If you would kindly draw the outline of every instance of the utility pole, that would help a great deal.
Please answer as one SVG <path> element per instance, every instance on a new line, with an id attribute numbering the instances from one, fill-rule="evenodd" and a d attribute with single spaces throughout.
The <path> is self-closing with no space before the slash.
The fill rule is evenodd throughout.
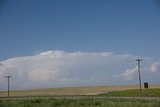
<path id="1" fill-rule="evenodd" d="M 144 60 L 141 59 L 136 59 L 135 61 L 139 62 L 138 63 L 138 72 L 139 78 L 139 82 L 140 94 L 142 94 L 141 85 L 141 80 L 140 67 L 140 62 Z"/>
<path id="2" fill-rule="evenodd" d="M 8 80 L 8 97 L 9 99 L 10 87 L 10 77 L 12 76 L 6 76 L 6 77 Z"/>

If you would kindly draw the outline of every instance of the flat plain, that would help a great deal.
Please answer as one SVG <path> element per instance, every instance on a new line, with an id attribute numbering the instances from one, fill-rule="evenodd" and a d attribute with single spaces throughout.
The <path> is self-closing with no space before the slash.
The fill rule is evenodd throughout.
<path id="1" fill-rule="evenodd" d="M 138 91 L 139 87 L 138 85 L 122 85 L 120 86 L 94 86 L 78 87 L 72 87 L 60 88 L 56 88 L 40 89 L 36 89 L 20 90 L 12 90 L 10 91 L 10 95 L 11 97 L 26 96 L 58 96 L 56 95 L 60 96 L 63 95 L 67 96 L 68 94 L 68 96 L 77 95 L 97 95 L 101 94 L 108 93 L 116 91 L 130 90 L 137 89 Z M 151 84 L 153 85 L 149 85 L 149 89 L 160 89 L 160 85 L 156 84 Z M 7 95 L 7 91 L 0 91 L 0 97 L 6 97 Z M 142 89 L 144 89 L 143 87 Z"/>
<path id="2" fill-rule="evenodd" d="M 160 107 L 160 85 L 151 85 L 150 84 L 149 89 L 142 89 L 142 93 L 140 96 L 139 91 L 139 87 L 136 85 L 126 85 L 122 86 L 99 86 L 79 87 L 75 87 L 59 88 L 39 89 L 18 90 L 13 90 L 10 92 L 10 96 L 11 97 L 7 98 L 7 91 L 0 91 L 0 107 Z"/>

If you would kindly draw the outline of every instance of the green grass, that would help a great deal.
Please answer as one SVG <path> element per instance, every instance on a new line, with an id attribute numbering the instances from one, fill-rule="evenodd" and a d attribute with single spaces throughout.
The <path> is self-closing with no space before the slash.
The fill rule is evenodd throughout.
<path id="1" fill-rule="evenodd" d="M 114 96 L 117 97 L 140 97 L 138 96 L 145 97 L 160 97 L 160 89 L 156 88 L 158 89 L 142 89 L 142 94 L 140 95 L 138 89 L 125 90 L 117 91 L 113 91 L 97 95 L 88 95 L 90 96 L 84 95 L 53 95 L 39 96 L 35 95 L 31 96 L 11 96 L 11 98 L 1 97 L 0 98 L 0 107 L 160 107 L 160 101 L 159 99 L 155 100 L 154 99 L 150 100 L 144 99 L 134 99 L 116 98 L 109 98 Z M 67 97 L 71 97 L 72 98 L 67 98 Z M 30 93 L 29 95 L 31 95 Z M 78 98 L 79 97 L 81 98 Z M 95 98 L 96 97 L 98 98 Z"/>
<path id="2" fill-rule="evenodd" d="M 145 100 L 138 100 L 132 99 L 134 100 L 114 99 L 108 99 L 110 98 L 102 99 L 87 98 L 75 99 L 64 99 L 46 98 L 37 98 L 35 99 L 0 99 L 0 107 L 160 107 L 160 101 L 152 100 L 151 101 Z"/>
<path id="3" fill-rule="evenodd" d="M 160 89 L 142 89 L 142 93 L 141 95 L 138 89 L 134 89 L 132 90 L 128 90 L 120 91 L 116 91 L 100 94 L 98 95 L 103 96 L 113 96 L 128 97 L 140 97 L 138 96 L 145 97 L 160 97 Z"/>

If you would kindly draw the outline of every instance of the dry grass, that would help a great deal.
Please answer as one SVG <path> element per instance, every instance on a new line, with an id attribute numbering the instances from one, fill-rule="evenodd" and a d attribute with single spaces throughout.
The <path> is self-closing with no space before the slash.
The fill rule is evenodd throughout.
<path id="1" fill-rule="evenodd" d="M 133 89 L 137 89 L 140 88 L 136 85 L 125 85 L 121 86 L 98 86 L 82 87 L 72 87 L 62 88 L 58 88 L 42 89 L 38 89 L 22 90 L 18 90 L 12 91 L 10 92 L 10 96 L 44 96 L 61 95 L 95 95 L 103 93 L 107 93 L 109 92 L 123 90 Z M 7 96 L 7 91 L 0 91 L 0 97 L 4 97 Z M 149 88 L 160 88 L 160 85 L 149 85 Z"/>

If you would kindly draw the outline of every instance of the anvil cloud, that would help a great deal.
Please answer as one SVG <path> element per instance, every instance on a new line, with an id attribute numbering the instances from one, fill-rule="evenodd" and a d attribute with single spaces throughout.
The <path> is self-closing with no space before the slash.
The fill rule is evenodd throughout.
<path id="1" fill-rule="evenodd" d="M 137 83 L 137 65 L 134 60 L 138 57 L 133 55 L 127 54 L 115 54 L 111 52 L 67 52 L 59 50 L 52 50 L 50 51 L 42 52 L 38 54 L 30 56 L 18 57 L 10 58 L 1 62 L 0 71 L 0 82 L 1 86 L 0 89 L 6 89 L 6 82 L 5 75 L 12 75 L 11 82 L 11 87 L 14 89 L 38 88 L 60 87 L 73 86 L 84 86 L 99 85 L 132 84 Z M 144 61 L 142 64 L 142 73 L 145 80 L 146 81 L 150 80 L 152 83 L 158 82 L 159 78 L 160 62 L 153 62 L 152 58 L 144 57 L 140 57 L 144 59 Z"/>

